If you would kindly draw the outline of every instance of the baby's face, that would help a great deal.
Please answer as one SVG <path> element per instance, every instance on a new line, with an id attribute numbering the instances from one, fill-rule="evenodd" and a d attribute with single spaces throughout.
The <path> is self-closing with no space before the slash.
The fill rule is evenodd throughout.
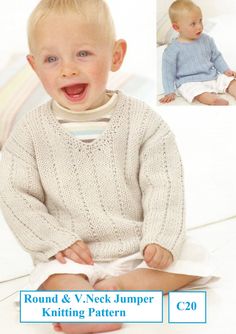
<path id="1" fill-rule="evenodd" d="M 33 36 L 32 55 L 28 59 L 36 72 L 49 95 L 61 105 L 71 110 L 80 111 L 95 108 L 105 103 L 105 93 L 108 74 L 112 66 L 113 48 L 113 43 L 100 32 L 98 24 L 91 24 L 80 22 L 78 15 L 69 14 L 63 15 L 50 14 L 47 18 L 43 20 L 36 29 Z"/>
<path id="2" fill-rule="evenodd" d="M 190 41 L 195 40 L 199 38 L 203 30 L 202 15 L 201 11 L 197 8 L 189 12 L 186 11 L 182 13 L 180 18 L 178 20 L 177 25 L 178 29 L 176 29 L 179 33 L 179 39 L 183 41 Z"/>

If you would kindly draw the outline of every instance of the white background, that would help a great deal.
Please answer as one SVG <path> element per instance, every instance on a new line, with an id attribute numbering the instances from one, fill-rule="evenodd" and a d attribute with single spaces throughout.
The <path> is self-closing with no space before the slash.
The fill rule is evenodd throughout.
<path id="1" fill-rule="evenodd" d="M 197 5 L 201 7 L 204 16 L 211 17 L 224 14 L 228 14 L 236 10 L 236 1 L 234 0 L 193 0 Z M 157 0 L 157 21 L 163 14 L 167 13 L 168 9 L 170 5 L 174 0 Z"/>

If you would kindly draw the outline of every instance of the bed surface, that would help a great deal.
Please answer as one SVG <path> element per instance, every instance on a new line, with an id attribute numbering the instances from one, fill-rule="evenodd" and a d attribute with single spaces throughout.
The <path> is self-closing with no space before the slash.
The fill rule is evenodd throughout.
<path id="1" fill-rule="evenodd" d="M 162 107 L 164 108 L 170 106 L 177 106 L 190 105 L 185 99 L 179 96 L 177 96 L 175 100 L 169 103 L 164 104 L 159 101 L 163 96 L 164 98 L 164 94 L 157 96 L 157 105 Z M 236 100 L 230 95 L 226 93 L 227 94 L 220 94 L 220 98 L 222 98 L 228 101 L 230 106 L 232 105 L 236 105 Z M 195 100 L 191 103 L 191 106 L 196 107 L 201 106 L 203 105 L 199 102 Z"/>
<path id="2" fill-rule="evenodd" d="M 189 235 L 202 242 L 209 250 L 212 253 L 214 261 L 218 264 L 218 270 L 221 276 L 220 280 L 214 281 L 206 288 L 208 301 L 207 306 L 208 310 L 207 315 L 208 320 L 206 324 L 167 324 L 167 296 L 165 299 L 164 323 L 156 325 L 154 324 L 126 324 L 121 330 L 114 332 L 118 334 L 167 334 L 171 333 L 180 334 L 198 334 L 201 332 L 205 334 L 228 333 L 233 333 L 236 325 L 236 320 L 234 314 L 234 310 L 236 294 L 235 282 L 236 278 L 236 269 L 235 265 L 236 249 L 235 239 L 236 235 L 236 218 L 231 219 L 195 228 L 189 231 Z M 18 291 L 24 286 L 27 281 L 27 276 L 24 277 L 4 282 L 0 284 L 0 312 L 1 332 L 5 334 L 50 334 L 55 333 L 49 324 L 19 324 L 19 314 L 14 302 Z"/>

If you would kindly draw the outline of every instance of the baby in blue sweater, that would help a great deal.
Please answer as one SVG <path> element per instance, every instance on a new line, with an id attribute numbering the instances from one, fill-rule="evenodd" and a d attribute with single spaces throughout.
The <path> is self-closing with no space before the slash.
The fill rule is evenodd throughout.
<path id="1" fill-rule="evenodd" d="M 213 39 L 207 35 L 203 33 L 202 13 L 200 8 L 190 0 L 175 0 L 169 8 L 169 14 L 172 26 L 179 34 L 178 38 L 175 40 L 165 49 L 162 62 L 163 84 L 165 92 L 165 96 L 159 101 L 162 103 L 168 103 L 172 101 L 176 98 L 176 92 L 182 96 L 190 103 L 195 99 L 203 104 L 212 105 L 228 105 L 228 101 L 220 97 L 217 93 L 223 93 L 227 92 L 236 98 L 236 72 L 232 71 L 217 48 Z"/>

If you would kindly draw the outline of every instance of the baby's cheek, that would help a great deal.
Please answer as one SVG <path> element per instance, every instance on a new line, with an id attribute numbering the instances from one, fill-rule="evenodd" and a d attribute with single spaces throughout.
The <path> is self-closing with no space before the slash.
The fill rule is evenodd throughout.
<path id="1" fill-rule="evenodd" d="M 106 84 L 108 77 L 108 75 L 109 71 L 105 68 L 99 68 L 101 69 L 97 69 L 93 71 L 93 78 L 95 82 L 96 82 L 98 86 Z"/>
<path id="2" fill-rule="evenodd" d="M 48 75 L 47 73 L 42 72 L 38 74 L 41 81 L 46 90 L 50 92 L 55 89 L 56 85 L 55 80 L 54 81 L 53 76 Z"/>

